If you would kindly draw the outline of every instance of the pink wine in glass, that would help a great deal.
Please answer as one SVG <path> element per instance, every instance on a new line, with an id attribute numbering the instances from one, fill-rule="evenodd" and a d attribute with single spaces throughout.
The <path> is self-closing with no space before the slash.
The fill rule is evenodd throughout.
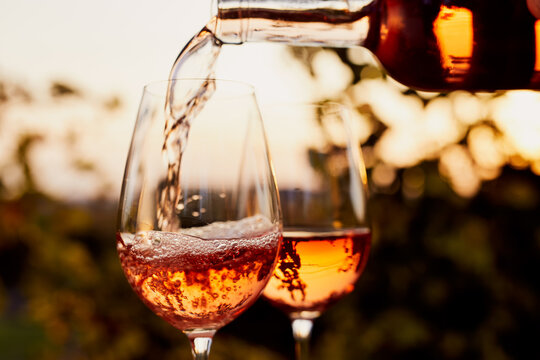
<path id="1" fill-rule="evenodd" d="M 296 314 L 309 317 L 316 317 L 331 305 L 354 289 L 354 285 L 364 270 L 367 260 L 371 243 L 371 232 L 366 228 L 348 230 L 338 230 L 327 232 L 319 232 L 299 230 L 285 230 L 283 234 L 283 241 L 278 264 L 263 294 L 271 303 L 294 318 Z"/>
<path id="2" fill-rule="evenodd" d="M 216 223 L 203 227 L 190 229 L 182 233 L 175 233 L 155 231 L 140 232 L 136 235 L 123 233 L 119 234 L 117 244 L 119 255 L 126 277 L 137 294 L 151 310 L 175 327 L 184 331 L 191 331 L 199 329 L 216 329 L 230 322 L 251 305 L 257 298 L 267 281 L 276 260 L 281 235 L 278 229 L 264 220 L 265 226 L 260 227 L 261 217 L 252 217 L 237 221 Z M 242 234 L 231 238 L 231 234 Z"/>

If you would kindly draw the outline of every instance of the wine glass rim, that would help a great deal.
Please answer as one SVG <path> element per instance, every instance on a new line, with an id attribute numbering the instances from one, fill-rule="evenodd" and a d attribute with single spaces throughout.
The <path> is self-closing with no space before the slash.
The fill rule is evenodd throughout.
<path id="1" fill-rule="evenodd" d="M 228 87 L 234 87 L 241 90 L 236 91 L 228 97 L 233 97 L 245 95 L 254 95 L 255 89 L 253 85 L 247 82 L 222 78 L 206 77 L 208 78 L 186 77 L 188 78 L 177 78 L 165 80 L 160 80 L 152 81 L 143 86 L 143 90 L 144 92 L 153 96 L 161 97 L 166 96 L 167 90 L 169 86 L 168 84 L 175 82 L 197 82 L 214 81 L 220 84 L 227 84 Z"/>

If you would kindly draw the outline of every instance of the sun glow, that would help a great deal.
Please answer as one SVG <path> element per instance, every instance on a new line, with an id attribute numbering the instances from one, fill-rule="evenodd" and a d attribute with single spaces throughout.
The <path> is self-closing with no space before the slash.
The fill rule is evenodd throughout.
<path id="1" fill-rule="evenodd" d="M 449 81 L 460 81 L 466 75 L 470 68 L 470 60 L 473 50 L 473 19 L 472 12 L 468 9 L 454 6 L 449 7 L 442 5 L 439 14 L 433 25 L 436 37 L 440 48 L 442 64 L 446 71 Z"/>

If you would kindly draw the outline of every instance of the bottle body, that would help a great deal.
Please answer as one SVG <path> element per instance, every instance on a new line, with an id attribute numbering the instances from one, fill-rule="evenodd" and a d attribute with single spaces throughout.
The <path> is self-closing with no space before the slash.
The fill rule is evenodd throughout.
<path id="1" fill-rule="evenodd" d="M 303 0 L 217 0 L 216 36 L 226 43 L 238 43 L 256 41 L 275 41 L 304 46 L 344 47 L 363 46 L 372 51 L 389 75 L 399 82 L 416 89 L 431 91 L 448 91 L 458 89 L 474 91 L 492 91 L 502 89 L 540 89 L 540 23 L 530 12 L 525 0 L 500 0 L 496 3 L 489 0 Z"/>

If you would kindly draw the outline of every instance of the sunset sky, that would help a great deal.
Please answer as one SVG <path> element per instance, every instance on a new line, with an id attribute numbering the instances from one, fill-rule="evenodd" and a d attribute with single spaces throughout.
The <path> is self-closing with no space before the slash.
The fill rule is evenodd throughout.
<path id="1" fill-rule="evenodd" d="M 210 17 L 210 0 L 193 1 L 183 0 L 132 1 L 126 0 L 107 1 L 103 0 L 85 1 L 53 0 L 44 1 L 34 0 L 20 0 L 0 2 L 0 76 L 35 86 L 42 86 L 45 81 L 61 80 L 102 93 L 119 93 L 137 101 L 143 85 L 151 81 L 165 79 L 178 53 L 191 37 L 203 27 Z M 263 90 L 281 76 L 288 77 L 295 76 L 282 54 L 283 46 L 232 46 L 225 50 L 219 65 L 221 69 L 217 76 L 253 82 Z M 297 80 L 290 84 L 300 84 Z"/>
<path id="2" fill-rule="evenodd" d="M 42 139 L 32 147 L 30 159 L 32 168 L 38 173 L 38 186 L 47 193 L 60 198 L 84 199 L 103 192 L 103 186 L 107 187 L 107 194 L 113 198 L 118 196 L 125 160 L 143 86 L 150 81 L 166 79 L 173 63 L 182 47 L 206 24 L 210 16 L 210 1 L 165 0 L 149 1 L 117 0 L 113 1 L 19 0 L 0 2 L 0 79 L 5 82 L 19 85 L 31 93 L 34 100 L 31 104 L 11 103 L 3 109 L 0 131 L 0 174 L 5 184 L 16 194 L 22 175 L 21 169 L 14 162 L 18 141 L 25 136 L 38 133 Z M 310 85 L 311 79 L 304 67 L 293 60 L 284 46 L 264 44 L 224 47 L 218 63 L 217 77 L 247 81 L 255 85 L 259 102 L 310 98 L 315 87 Z M 72 86 L 84 95 L 80 98 L 51 101 L 49 86 L 56 81 Z M 113 112 L 104 111 L 103 102 L 113 96 L 120 98 L 124 106 Z M 96 168 L 94 174 L 74 169 L 73 163 L 92 163 Z M 72 136 L 77 136 L 77 143 L 70 144 Z"/>
<path id="3" fill-rule="evenodd" d="M 205 21 L 206 10 L 200 3 L 183 1 L 161 0 L 151 2 L 120 0 L 111 2 L 103 0 L 85 1 L 53 0 L 48 1 L 30 0 L 0 2 L 0 73 L 32 84 L 50 80 L 61 79 L 100 91 L 123 91 L 138 87 L 151 79 L 164 78 L 179 49 Z"/>
<path id="4" fill-rule="evenodd" d="M 31 166 L 39 173 L 38 184 L 43 191 L 58 197 L 84 198 L 103 191 L 103 182 L 107 184 L 107 195 L 117 197 L 130 138 L 144 84 L 166 78 L 180 50 L 207 22 L 210 16 L 210 0 L 105 1 L 20 0 L 0 2 L 0 80 L 21 86 L 32 93 L 33 104 L 13 103 L 3 107 L 0 125 L 0 178 L 15 195 L 22 176 L 22 169 L 14 161 L 18 143 L 25 136 L 39 134 L 40 142 L 31 148 Z M 348 91 L 349 101 L 358 105 L 367 104 L 387 127 L 374 152 L 386 167 L 410 167 L 431 156 L 441 156 L 441 165 L 454 169 L 446 172 L 458 179 L 466 163 L 472 175 L 479 166 L 483 172 L 473 181 L 466 181 L 461 195 L 470 196 L 476 192 L 483 178 L 493 178 L 506 161 L 530 162 L 535 172 L 540 173 L 540 150 L 539 92 L 515 91 L 491 101 L 486 96 L 457 92 L 446 98 L 437 99 L 426 106 L 419 98 L 402 93 L 404 88 L 392 81 L 380 79 L 362 81 Z M 314 79 L 285 46 L 266 43 L 224 47 L 218 62 L 217 77 L 247 81 L 255 86 L 258 99 L 261 104 L 283 101 L 339 98 L 352 79 L 352 72 L 332 51 L 319 51 L 312 60 Z M 451 56 L 465 56 L 470 52 L 471 34 L 457 47 L 453 33 L 457 23 L 471 27 L 470 14 L 454 10 L 456 16 L 438 24 L 436 34 L 444 40 L 440 43 L 444 65 Z M 85 96 L 52 101 L 49 89 L 52 81 L 60 81 L 79 90 Z M 467 136 L 472 149 L 450 146 L 466 134 L 467 128 L 489 117 L 505 136 L 499 136 L 490 129 L 481 127 Z M 122 106 L 113 112 L 103 109 L 103 103 L 114 95 L 121 99 Z M 348 54 L 353 63 L 365 63 L 366 51 L 351 49 Z M 97 170 L 92 175 L 74 168 L 73 164 L 97 164 Z M 357 115 L 364 136 L 370 135 L 369 120 Z M 71 141 L 75 133 L 77 142 Z"/>

